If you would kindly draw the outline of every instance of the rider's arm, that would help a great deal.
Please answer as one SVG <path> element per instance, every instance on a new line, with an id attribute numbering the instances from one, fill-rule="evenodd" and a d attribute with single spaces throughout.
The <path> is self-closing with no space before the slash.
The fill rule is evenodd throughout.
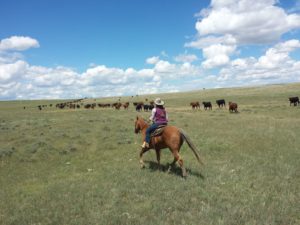
<path id="1" fill-rule="evenodd" d="M 154 122 L 155 112 L 156 114 L 156 108 L 153 108 L 151 114 L 150 118 L 148 119 L 153 122 Z"/>

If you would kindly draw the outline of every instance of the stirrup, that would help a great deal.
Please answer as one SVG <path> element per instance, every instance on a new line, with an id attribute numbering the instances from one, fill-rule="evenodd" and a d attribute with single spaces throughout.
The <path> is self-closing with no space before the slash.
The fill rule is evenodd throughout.
<path id="1" fill-rule="evenodd" d="M 142 142 L 144 143 L 140 146 L 145 149 L 148 148 L 149 148 L 149 144 L 146 142 Z"/>

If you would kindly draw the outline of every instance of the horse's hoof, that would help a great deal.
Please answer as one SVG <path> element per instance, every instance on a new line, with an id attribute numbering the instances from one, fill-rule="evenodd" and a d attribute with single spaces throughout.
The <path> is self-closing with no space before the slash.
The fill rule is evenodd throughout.
<path id="1" fill-rule="evenodd" d="M 143 165 L 140 165 L 141 169 L 144 169 L 145 168 L 145 164 L 141 164 Z"/>
<path id="2" fill-rule="evenodd" d="M 167 173 L 171 173 L 171 166 L 169 166 L 167 170 Z"/>

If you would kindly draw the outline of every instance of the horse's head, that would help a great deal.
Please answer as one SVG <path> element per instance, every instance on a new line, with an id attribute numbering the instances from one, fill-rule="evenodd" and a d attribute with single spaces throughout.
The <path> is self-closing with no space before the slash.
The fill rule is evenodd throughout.
<path id="1" fill-rule="evenodd" d="M 136 134 L 140 132 L 141 128 L 140 121 L 140 119 L 137 115 L 135 123 L 135 132 Z"/>
<path id="2" fill-rule="evenodd" d="M 142 117 L 141 119 L 138 115 L 136 118 L 135 125 L 135 131 L 136 135 L 138 133 L 145 127 L 146 123 Z"/>

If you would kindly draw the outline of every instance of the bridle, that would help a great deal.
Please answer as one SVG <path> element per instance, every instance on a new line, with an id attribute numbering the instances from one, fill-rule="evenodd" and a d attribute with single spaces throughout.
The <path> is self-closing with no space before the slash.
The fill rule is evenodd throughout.
<path id="1" fill-rule="evenodd" d="M 138 133 L 142 131 L 140 130 L 143 130 L 146 125 L 146 122 L 145 125 L 141 125 L 139 120 L 136 120 L 135 125 L 135 133 Z"/>

